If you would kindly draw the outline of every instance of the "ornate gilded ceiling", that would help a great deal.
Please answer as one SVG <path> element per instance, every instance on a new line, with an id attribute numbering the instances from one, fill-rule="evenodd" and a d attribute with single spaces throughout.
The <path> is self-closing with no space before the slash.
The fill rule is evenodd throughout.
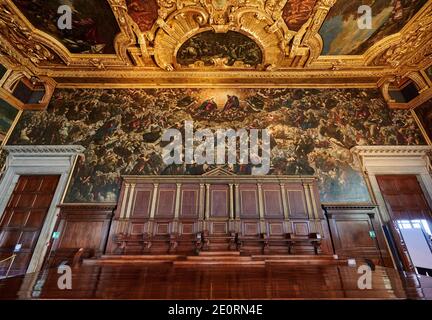
<path id="1" fill-rule="evenodd" d="M 405 77 L 429 65 L 432 61 L 432 0 L 177 0 L 0 0 L 0 62 L 14 69 L 40 76 L 53 77 L 60 86 L 164 86 L 174 87 L 189 86 L 233 86 L 240 87 L 265 86 L 372 86 L 396 77 Z M 372 29 L 358 28 L 358 7 L 367 4 L 372 10 Z M 59 29 L 57 23 L 60 16 L 57 8 L 67 4 L 72 10 L 72 29 Z"/>

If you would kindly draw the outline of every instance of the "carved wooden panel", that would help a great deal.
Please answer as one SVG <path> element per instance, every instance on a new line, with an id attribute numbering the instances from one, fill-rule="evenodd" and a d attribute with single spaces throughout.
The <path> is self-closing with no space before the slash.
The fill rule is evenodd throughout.
<path id="1" fill-rule="evenodd" d="M 308 222 L 292 222 L 292 227 L 294 235 L 297 236 L 304 237 L 309 235 L 309 226 Z"/>
<path id="2" fill-rule="evenodd" d="M 211 232 L 214 234 L 226 234 L 228 231 L 228 223 L 224 222 L 212 222 L 211 225 Z"/>
<path id="3" fill-rule="evenodd" d="M 147 187 L 149 188 L 143 189 L 137 189 L 135 195 L 134 205 L 134 209 L 132 215 L 132 217 L 137 218 L 148 218 L 150 215 L 150 211 L 153 191 L 152 190 L 152 186 Z"/>
<path id="4" fill-rule="evenodd" d="M 321 252 L 331 253 L 331 244 L 326 221 L 310 220 L 306 207 L 305 189 L 312 200 L 310 185 L 315 189 L 316 182 L 315 178 L 269 177 L 257 178 L 250 176 L 238 177 L 219 171 L 214 175 L 196 177 L 190 176 L 145 176 L 125 177 L 118 206 L 123 209 L 123 216 L 117 215 L 112 224 L 110 240 L 107 252 L 112 254 L 169 253 L 171 239 L 178 239 L 179 243 L 177 249 L 182 252 L 193 253 L 195 249 L 195 234 L 203 232 L 202 237 L 210 237 L 210 250 L 229 250 L 237 238 L 246 237 L 241 247 L 246 252 L 262 253 L 263 234 L 270 238 L 274 252 L 287 253 L 287 238 L 289 232 L 293 237 L 307 238 L 311 232 L 320 232 L 323 238 Z M 295 254 L 313 254 L 313 246 L 307 245 L 296 246 Z M 150 233 L 148 237 L 156 239 L 150 248 L 145 248 L 143 237 L 146 233 Z M 155 198 L 154 209 L 154 219 L 150 219 L 153 202 L 152 198 Z M 289 211 L 290 221 L 285 220 L 284 209 Z M 157 197 L 151 197 L 155 184 L 157 188 Z M 315 195 L 317 209 L 319 209 L 319 198 Z M 261 209 L 263 214 L 264 220 L 259 219 Z M 174 218 L 178 208 L 178 219 Z M 261 195 L 258 191 L 261 184 Z M 207 214 L 210 219 L 204 219 Z M 229 185 L 233 185 L 232 191 Z M 318 191 L 313 189 L 314 194 Z M 248 245 L 242 246 L 249 241 Z"/>
<path id="5" fill-rule="evenodd" d="M 260 233 L 260 226 L 258 222 L 255 222 L 251 221 L 249 222 L 243 222 L 242 225 L 242 234 L 245 236 L 250 236 L 259 235 Z"/>
<path id="6" fill-rule="evenodd" d="M 269 222 L 268 225 L 269 234 L 270 236 L 277 235 L 282 235 L 285 233 L 284 228 L 283 222 L 282 221 L 280 222 Z"/>
<path id="7" fill-rule="evenodd" d="M 264 213 L 265 217 L 278 218 L 283 218 L 283 208 L 280 187 L 279 185 L 272 185 L 263 185 L 262 189 L 263 193 L 264 207 Z"/>
<path id="8" fill-rule="evenodd" d="M 155 234 L 158 235 L 164 235 L 169 234 L 170 230 L 170 224 L 168 223 L 156 223 L 155 226 Z"/>
<path id="9" fill-rule="evenodd" d="M 155 217 L 174 217 L 175 204 L 176 190 L 176 184 L 160 184 L 159 187 Z"/>
<path id="10" fill-rule="evenodd" d="M 220 218 L 229 216 L 229 189 L 228 185 L 211 185 L 210 190 L 210 216 Z"/>
<path id="11" fill-rule="evenodd" d="M 193 222 L 189 223 L 188 223 L 182 222 L 184 223 L 181 223 L 179 228 L 180 234 L 187 235 L 185 234 L 189 234 L 190 235 L 195 233 L 195 229 L 194 224 Z"/>
<path id="12" fill-rule="evenodd" d="M 375 206 L 354 207 L 356 206 L 332 206 L 330 207 L 324 207 L 327 215 L 330 228 L 331 236 L 333 241 L 335 253 L 341 256 L 356 258 L 366 258 L 371 259 L 374 263 L 390 267 L 393 267 L 387 248 L 381 227 L 375 216 Z"/>
<path id="13" fill-rule="evenodd" d="M 198 217 L 199 209 L 199 185 L 188 184 L 186 185 L 182 185 L 181 190 L 181 198 L 180 217 L 185 218 L 194 218 Z"/>
<path id="14" fill-rule="evenodd" d="M 258 190 L 256 184 L 243 184 L 239 186 L 240 199 L 239 208 L 241 218 L 242 217 L 249 218 L 259 218 L 258 195 Z"/>
<path id="15" fill-rule="evenodd" d="M 67 204 L 60 207 L 60 216 L 59 221 L 54 231 L 59 232 L 59 238 L 52 243 L 49 265 L 54 265 L 62 261 L 71 259 L 78 249 L 83 248 L 90 255 L 98 254 L 102 253 L 107 243 L 110 223 L 113 215 L 114 205 L 77 205 Z"/>
<path id="16" fill-rule="evenodd" d="M 308 218 L 308 214 L 307 212 L 304 191 L 302 186 L 291 185 L 287 187 L 286 192 L 287 198 L 287 202 L 289 213 L 290 218 Z"/>

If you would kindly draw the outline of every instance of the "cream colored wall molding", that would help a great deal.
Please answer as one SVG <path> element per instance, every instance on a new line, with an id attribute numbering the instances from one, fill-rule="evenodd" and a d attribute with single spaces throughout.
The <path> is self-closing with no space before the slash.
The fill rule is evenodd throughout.
<path id="1" fill-rule="evenodd" d="M 32 257 L 26 273 L 40 271 L 50 238 L 55 226 L 59 209 L 58 206 L 62 201 L 77 156 L 85 150 L 82 146 L 77 146 L 73 145 L 67 146 L 8 146 L 2 147 L 9 153 L 6 162 L 6 169 L 0 184 L 0 219 L 12 194 L 20 175 L 60 175 L 59 182 L 49 209 Z"/>
<path id="2" fill-rule="evenodd" d="M 364 172 L 368 178 L 374 199 L 379 206 L 382 216 L 384 222 L 388 222 L 390 218 L 376 178 L 377 175 L 400 175 L 407 174 L 416 175 L 429 204 L 432 209 L 432 186 L 431 163 L 430 156 L 432 152 L 432 146 L 356 146 L 350 150 L 358 159 Z"/>

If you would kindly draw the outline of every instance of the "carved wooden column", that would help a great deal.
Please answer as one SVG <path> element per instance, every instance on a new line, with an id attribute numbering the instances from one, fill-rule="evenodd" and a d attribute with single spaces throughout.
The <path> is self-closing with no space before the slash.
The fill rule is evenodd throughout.
<path id="1" fill-rule="evenodd" d="M 307 184 L 308 187 L 311 200 L 311 202 L 313 213 L 315 224 L 315 232 L 317 232 L 321 234 L 323 233 L 321 225 L 321 221 L 319 216 L 318 209 L 316 203 L 315 194 L 313 189 L 313 185 L 310 183 Z"/>
<path id="2" fill-rule="evenodd" d="M 235 218 L 236 220 L 240 220 L 240 197 L 239 184 L 234 184 L 235 194 Z"/>
<path id="3" fill-rule="evenodd" d="M 205 184 L 205 191 L 206 189 L 205 198 L 205 214 L 204 229 L 208 229 L 209 228 L 209 224 L 208 220 L 210 219 L 210 184 Z"/>
<path id="4" fill-rule="evenodd" d="M 125 214 L 127 201 L 128 196 L 130 187 L 130 185 L 129 183 L 125 183 L 125 190 L 120 211 L 120 219 L 124 219 L 125 218 Z"/>
<path id="5" fill-rule="evenodd" d="M 203 223 L 205 212 L 205 185 L 202 183 L 200 183 L 199 188 L 199 230 L 197 231 L 203 231 L 204 225 L 203 227 Z"/>
<path id="6" fill-rule="evenodd" d="M 158 183 L 154 183 L 153 186 L 153 191 L 151 204 L 150 215 L 148 231 L 151 232 L 152 229 L 153 231 L 153 221 L 155 216 L 156 206 L 157 197 L 159 184 Z"/>
<path id="7" fill-rule="evenodd" d="M 280 183 L 281 196 L 283 209 L 284 217 L 285 220 L 289 220 L 289 210 L 288 205 L 286 199 L 286 194 L 285 185 L 284 183 Z"/>
<path id="8" fill-rule="evenodd" d="M 262 184 L 260 183 L 257 184 L 258 188 L 258 195 L 259 209 L 260 225 L 260 229 L 262 233 L 265 233 L 266 231 L 265 219 L 264 210 L 264 201 L 263 197 Z"/>
<path id="9" fill-rule="evenodd" d="M 230 204 L 229 210 L 230 220 L 234 220 L 234 191 L 233 184 L 229 184 L 229 206 Z"/>
<path id="10" fill-rule="evenodd" d="M 174 215 L 174 219 L 173 226 L 174 232 L 178 232 L 178 223 L 180 212 L 181 193 L 181 183 L 177 183 L 176 186 L 175 206 Z"/>
<path id="11" fill-rule="evenodd" d="M 285 232 L 290 233 L 292 232 L 292 229 L 291 224 L 289 220 L 289 205 L 287 202 L 287 195 L 284 183 L 280 183 L 281 196 L 283 209 L 284 219 L 285 220 L 284 223 Z"/>
<path id="12" fill-rule="evenodd" d="M 129 192 L 129 196 L 128 201 L 125 218 L 128 219 L 130 218 L 132 209 L 133 201 L 134 197 L 134 193 L 136 184 L 134 183 L 132 183 Z"/>

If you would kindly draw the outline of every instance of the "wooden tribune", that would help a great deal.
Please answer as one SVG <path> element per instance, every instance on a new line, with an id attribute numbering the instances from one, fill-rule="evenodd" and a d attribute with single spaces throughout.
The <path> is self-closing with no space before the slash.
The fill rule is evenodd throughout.
<path id="1" fill-rule="evenodd" d="M 158 254 L 173 253 L 192 254 L 201 251 L 230 251 L 238 250 L 250 254 L 267 254 L 271 253 L 288 254 L 328 254 L 332 252 L 328 228 L 321 209 L 315 177 L 281 176 L 237 176 L 220 168 L 200 176 L 124 176 L 118 204 L 111 227 L 106 254 Z"/>

